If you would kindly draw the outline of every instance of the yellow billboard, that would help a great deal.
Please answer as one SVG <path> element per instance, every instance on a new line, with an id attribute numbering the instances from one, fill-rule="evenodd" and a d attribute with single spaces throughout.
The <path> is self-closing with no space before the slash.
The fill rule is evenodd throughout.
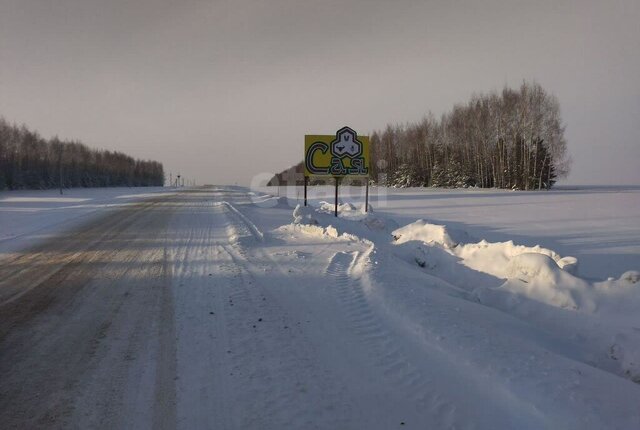
<path id="1" fill-rule="evenodd" d="M 334 135 L 305 135 L 305 176 L 331 176 L 335 177 L 356 176 L 369 176 L 369 136 L 358 136 L 355 131 L 348 127 L 343 127 Z"/>

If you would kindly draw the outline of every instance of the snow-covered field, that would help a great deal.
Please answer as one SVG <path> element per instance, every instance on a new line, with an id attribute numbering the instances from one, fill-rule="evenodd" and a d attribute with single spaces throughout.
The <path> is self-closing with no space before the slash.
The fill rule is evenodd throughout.
<path id="1" fill-rule="evenodd" d="M 311 207 L 298 207 L 301 189 L 282 190 L 218 187 L 129 198 L 131 205 L 108 209 L 124 221 L 103 217 L 103 221 L 66 227 L 64 240 L 45 240 L 50 228 L 41 212 L 54 212 L 60 221 L 78 205 L 100 212 L 126 193 L 90 190 L 87 201 L 51 202 L 48 194 L 0 193 L 0 247 L 0 275 L 13 282 L 0 281 L 0 370 L 0 417 L 12 425 L 48 422 L 60 427 L 94 427 L 265 429 L 297 428 L 348 429 L 430 428 L 527 429 L 640 429 L 640 189 L 582 189 L 527 193 L 498 191 L 404 190 L 372 189 L 372 212 L 363 213 L 356 189 L 341 189 L 340 218 L 333 217 L 332 188 L 310 188 Z M 64 276 L 69 276 L 75 289 L 53 303 L 37 291 L 64 287 Z M 40 302 L 48 304 L 27 324 L 19 306 L 40 309 Z M 85 342 L 92 346 L 87 354 L 74 351 Z M 19 256 L 18 247 L 34 249 Z M 20 288 L 34 288 L 22 297 Z M 53 393 L 35 396 L 33 390 Z"/>
<path id="2" fill-rule="evenodd" d="M 173 188 L 157 187 L 124 188 L 65 189 L 62 195 L 56 190 L 0 191 L 0 251 L 5 253 L 25 248 L 48 238 L 54 237 L 72 229 L 83 222 L 92 214 L 104 213 L 105 210 L 111 210 L 119 208 L 148 197 L 172 192 Z"/>
<path id="3" fill-rule="evenodd" d="M 582 277 L 600 280 L 618 276 L 625 271 L 640 266 L 640 186 L 565 186 L 555 188 L 550 192 L 526 192 L 489 189 L 401 189 L 371 188 L 371 202 L 376 212 L 392 218 L 402 226 L 418 219 L 425 219 L 437 224 L 446 224 L 449 228 L 463 229 L 476 238 L 494 242 L 512 240 L 516 243 L 529 246 L 539 245 L 554 250 L 562 255 L 576 256 L 580 262 L 579 272 Z M 277 188 L 261 187 L 257 191 L 288 197 L 292 206 L 302 201 L 303 191 L 301 187 Z M 362 189 L 355 187 L 340 187 L 340 201 L 363 205 L 364 197 Z M 325 201 L 333 202 L 334 191 L 333 187 L 309 187 L 308 195 L 311 202 Z"/>

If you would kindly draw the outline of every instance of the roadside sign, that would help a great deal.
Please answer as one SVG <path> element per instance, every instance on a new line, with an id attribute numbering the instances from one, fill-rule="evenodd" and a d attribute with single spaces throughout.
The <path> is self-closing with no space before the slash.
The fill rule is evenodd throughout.
<path id="1" fill-rule="evenodd" d="M 354 130 L 348 127 L 343 127 L 337 131 L 335 135 L 305 135 L 305 152 L 304 163 L 305 167 L 304 184 L 304 205 L 307 206 L 307 190 L 310 176 L 327 176 L 335 178 L 335 193 L 334 216 L 338 217 L 338 191 L 340 180 L 346 177 L 362 177 L 367 178 L 365 182 L 365 211 L 368 211 L 369 181 L 369 136 L 358 136 Z"/>
<path id="2" fill-rule="evenodd" d="M 369 136 L 358 136 L 356 132 L 348 127 L 343 127 L 334 135 L 305 135 L 305 176 L 329 176 L 336 177 L 369 176 Z"/>

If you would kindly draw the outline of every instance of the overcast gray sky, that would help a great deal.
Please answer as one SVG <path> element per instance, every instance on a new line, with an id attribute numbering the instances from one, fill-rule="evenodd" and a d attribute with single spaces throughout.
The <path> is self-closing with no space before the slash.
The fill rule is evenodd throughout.
<path id="1" fill-rule="evenodd" d="M 417 121 L 429 111 L 438 115 L 475 93 L 519 85 L 523 79 L 536 81 L 559 98 L 574 168 L 566 184 L 640 184 L 640 1 L 402 1 L 355 1 L 67 0 L 0 0 L 0 115 L 13 122 L 24 123 L 46 136 L 79 139 L 93 147 L 121 150 L 135 156 L 163 161 L 166 171 L 179 172 L 202 183 L 248 183 L 256 173 L 279 171 L 302 159 L 304 133 L 328 134 L 347 124 L 363 134 L 396 122 Z"/>

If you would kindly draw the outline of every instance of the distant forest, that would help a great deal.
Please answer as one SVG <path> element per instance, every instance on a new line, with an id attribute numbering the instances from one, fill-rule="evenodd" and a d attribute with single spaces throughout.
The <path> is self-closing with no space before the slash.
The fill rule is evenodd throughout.
<path id="1" fill-rule="evenodd" d="M 464 105 L 456 105 L 438 120 L 431 113 L 419 122 L 400 125 L 387 125 L 385 129 L 371 133 L 371 163 L 370 180 L 376 184 L 397 187 L 473 187 L 530 190 L 551 188 L 557 179 L 568 175 L 570 164 L 558 100 L 538 84 L 525 82 L 516 90 L 506 87 L 500 92 L 475 95 Z M 272 177 L 268 185 L 302 183 L 303 163 L 299 164 Z"/>
<path id="2" fill-rule="evenodd" d="M 51 139 L 44 139 L 36 132 L 30 130 L 25 126 L 18 126 L 10 124 L 0 117 L 0 190 L 37 189 L 83 187 L 140 186 L 162 186 L 164 182 L 163 166 L 160 162 L 138 160 L 119 152 L 91 149 L 78 141 L 63 141 L 55 137 Z"/>

